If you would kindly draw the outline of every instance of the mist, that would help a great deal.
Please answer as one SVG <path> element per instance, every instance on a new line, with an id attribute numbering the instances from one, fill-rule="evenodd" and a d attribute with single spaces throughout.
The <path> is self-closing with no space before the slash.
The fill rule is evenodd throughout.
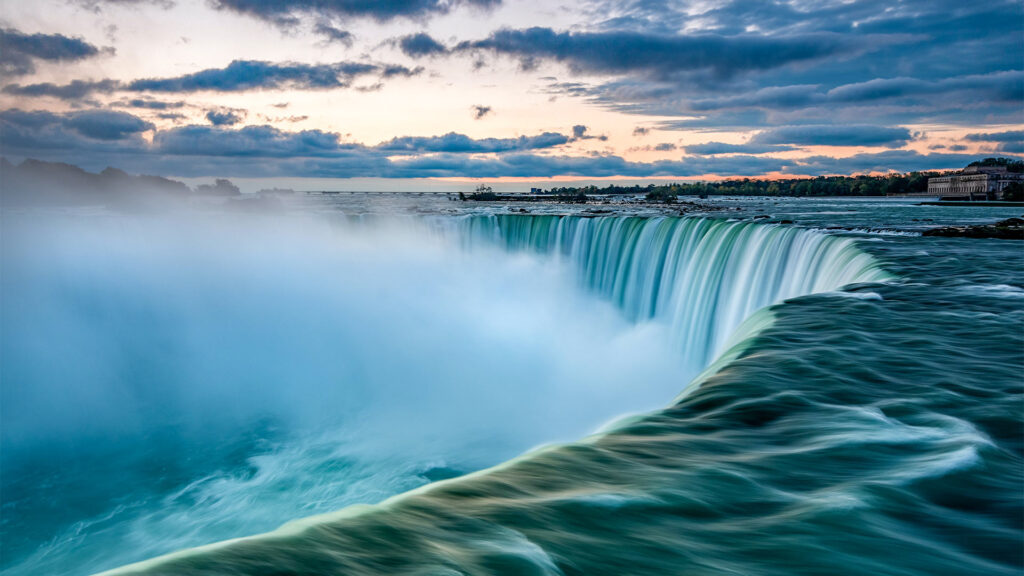
<path id="1" fill-rule="evenodd" d="M 2 460 L 19 478 L 60 476 L 61 494 L 26 490 L 27 498 L 48 499 L 59 522 L 72 530 L 22 563 L 26 570 L 67 568 L 53 559 L 75 554 L 75 567 L 114 565 L 109 551 L 134 541 L 117 563 L 185 546 L 270 529 L 289 519 L 358 502 L 373 502 L 433 479 L 493 465 L 544 443 L 578 439 L 619 415 L 666 405 L 695 373 L 671 347 L 667 327 L 654 323 L 632 324 L 610 304 L 582 290 L 569 266 L 539 255 L 482 247 L 470 250 L 410 219 L 358 223 L 340 218 L 282 212 L 237 213 L 185 210 L 157 214 L 40 210 L 4 213 L 2 260 Z M 95 533 L 84 527 L 112 512 L 102 506 L 135 501 L 139 509 L 120 510 Z M 93 517 L 66 507 L 87 490 Z M 81 486 L 66 471 L 87 472 Z"/>

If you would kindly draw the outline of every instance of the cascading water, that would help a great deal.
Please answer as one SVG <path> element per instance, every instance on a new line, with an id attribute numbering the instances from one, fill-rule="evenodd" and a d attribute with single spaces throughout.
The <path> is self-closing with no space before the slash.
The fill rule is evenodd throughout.
<path id="1" fill-rule="evenodd" d="M 734 330 L 755 311 L 774 302 L 807 293 L 833 290 L 854 282 L 877 282 L 890 277 L 850 240 L 794 228 L 708 219 L 674 218 L 478 215 L 458 218 L 428 219 L 428 226 L 446 240 L 459 243 L 470 253 L 492 258 L 495 245 L 507 254 L 540 254 L 573 268 L 583 288 L 614 304 L 633 323 L 664 326 L 674 354 L 680 354 L 691 377 L 723 351 Z M 150 569 L 159 575 L 190 572 L 261 573 L 291 567 L 300 572 L 314 565 L 330 571 L 334 565 L 324 559 L 320 541 L 311 544 L 316 551 L 309 564 L 284 562 L 278 554 L 302 554 L 303 545 L 291 541 L 307 527 L 314 531 L 331 530 L 335 519 L 343 531 L 349 511 L 295 524 L 291 528 L 242 541 L 237 554 L 228 546 L 175 554 L 166 563 L 159 559 L 115 573 L 133 573 Z M 620 390 L 633 391 L 645 378 L 638 380 L 627 377 L 620 380 Z M 652 360 L 627 356 L 626 363 L 637 369 Z M 674 394 L 685 387 L 685 380 L 667 383 Z M 498 547 L 516 549 L 519 543 L 499 540 Z M 617 353 L 614 346 L 601 354 L 610 359 Z M 261 550 L 267 553 L 267 561 L 252 556 Z M 592 392 L 580 390 L 580 401 Z M 290 542 L 281 551 L 275 543 Z M 337 556 L 338 569 L 345 561 Z M 549 395 L 542 387 L 536 393 Z M 564 377 L 580 377 L 569 372 Z"/>
<path id="2" fill-rule="evenodd" d="M 703 218 L 674 218 L 487 215 L 446 221 L 449 226 L 454 225 L 465 246 L 474 246 L 481 242 L 499 244 L 511 251 L 525 250 L 555 255 L 568 261 L 576 270 L 584 286 L 614 303 L 633 322 L 653 320 L 669 324 L 676 348 L 687 358 L 687 364 L 698 369 L 708 365 L 724 348 L 738 326 L 756 311 L 772 303 L 800 295 L 835 290 L 851 283 L 884 281 L 892 278 L 872 257 L 859 250 L 852 240 L 791 227 Z"/>

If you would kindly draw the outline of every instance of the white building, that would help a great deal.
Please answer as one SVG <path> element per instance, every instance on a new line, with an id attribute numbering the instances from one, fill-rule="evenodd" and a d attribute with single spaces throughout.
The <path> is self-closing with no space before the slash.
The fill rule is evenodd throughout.
<path id="1" fill-rule="evenodd" d="M 954 200 L 1000 200 L 1003 190 L 1013 182 L 1024 182 L 1024 174 L 1008 172 L 1007 168 L 1003 166 L 971 166 L 964 169 L 961 173 L 953 175 L 929 178 L 928 185 L 928 196 L 937 196 L 943 199 Z"/>

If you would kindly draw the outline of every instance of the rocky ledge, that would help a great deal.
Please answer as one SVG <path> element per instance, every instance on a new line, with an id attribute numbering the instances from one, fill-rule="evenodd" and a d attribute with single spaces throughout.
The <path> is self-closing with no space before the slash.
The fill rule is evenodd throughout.
<path id="1" fill-rule="evenodd" d="M 1024 240 L 1024 219 L 1018 218 L 1011 218 L 994 224 L 965 226 L 953 226 L 934 228 L 923 232 L 922 236 L 957 237 L 980 238 L 1015 239 Z"/>

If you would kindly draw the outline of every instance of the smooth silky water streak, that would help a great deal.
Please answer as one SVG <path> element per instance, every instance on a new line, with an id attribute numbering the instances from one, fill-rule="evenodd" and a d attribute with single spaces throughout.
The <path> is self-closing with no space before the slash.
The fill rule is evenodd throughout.
<path id="1" fill-rule="evenodd" d="M 883 282 L 894 278 L 871 257 L 857 248 L 854 240 L 788 226 L 703 218 L 674 218 L 489 215 L 434 221 L 457 235 L 466 248 L 497 242 L 510 251 L 527 250 L 566 259 L 577 271 L 583 286 L 614 302 L 632 322 L 655 320 L 669 325 L 676 345 L 694 371 L 704 368 L 727 348 L 728 339 L 744 321 L 761 308 L 794 296 L 835 290 L 852 283 Z"/>
<path id="2" fill-rule="evenodd" d="M 474 215 L 466 217 L 429 219 L 428 224 L 437 232 L 452 237 L 468 250 L 497 244 L 512 252 L 526 250 L 567 260 L 576 269 L 583 286 L 614 302 L 633 321 L 667 322 L 676 346 L 690 364 L 706 369 L 681 391 L 676 401 L 742 354 L 752 337 L 771 325 L 773 316 L 767 306 L 795 296 L 838 290 L 850 284 L 883 282 L 894 279 L 874 258 L 858 249 L 854 240 L 788 226 L 698 218 L 590 217 L 573 216 Z M 561 450 L 559 446 L 547 446 L 491 468 L 451 480 L 430 484 L 372 506 L 357 505 L 332 513 L 289 522 L 276 531 L 185 550 L 102 573 L 108 575 L 167 573 L 178 561 L 200 561 L 204 555 L 230 554 L 234 543 L 255 543 L 262 539 L 301 538 L 305 531 L 389 509 L 396 503 L 431 490 L 438 485 L 469 481 L 549 450 Z M 600 432 L 580 441 L 587 444 L 637 417 L 620 417 Z M 243 566 L 247 561 L 243 556 L 232 556 Z"/>

